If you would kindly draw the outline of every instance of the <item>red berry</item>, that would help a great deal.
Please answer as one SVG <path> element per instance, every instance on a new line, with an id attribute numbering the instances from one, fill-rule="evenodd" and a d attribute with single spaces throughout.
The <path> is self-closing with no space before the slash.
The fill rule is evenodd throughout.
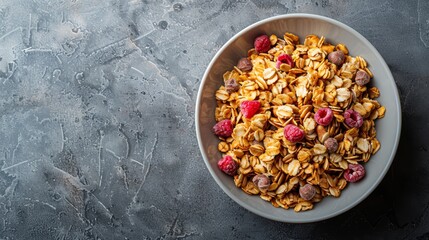
<path id="1" fill-rule="evenodd" d="M 347 168 L 344 173 L 344 177 L 348 182 L 352 182 L 353 183 L 358 181 L 362 179 L 365 175 L 365 168 L 360 164 L 349 164 L 348 166 L 348 170 Z"/>
<path id="2" fill-rule="evenodd" d="M 361 127 L 363 123 L 363 119 L 361 115 L 357 112 L 351 109 L 349 109 L 344 112 L 345 123 L 350 127 L 355 128 L 359 128 Z"/>
<path id="3" fill-rule="evenodd" d="M 218 163 L 218 167 L 225 173 L 231 176 L 233 176 L 235 175 L 238 168 L 238 164 L 234 161 L 232 157 L 228 155 L 226 155 L 226 156 L 219 160 Z"/>
<path id="4" fill-rule="evenodd" d="M 260 102 L 256 100 L 251 100 L 253 101 L 244 100 L 246 101 L 242 101 L 240 105 L 242 115 L 247 118 L 250 118 L 259 110 L 260 106 Z"/>
<path id="5" fill-rule="evenodd" d="M 233 126 L 231 120 L 227 119 L 220 121 L 214 125 L 213 130 L 214 134 L 220 137 L 224 137 L 225 138 L 230 137 L 233 131 Z"/>
<path id="6" fill-rule="evenodd" d="M 287 140 L 293 143 L 301 141 L 304 137 L 305 136 L 305 132 L 303 130 L 296 126 L 292 124 L 289 124 L 284 127 L 284 135 Z"/>
<path id="7" fill-rule="evenodd" d="M 277 69 L 279 69 L 281 64 L 284 63 L 285 63 L 291 66 L 292 67 L 294 67 L 294 63 L 293 60 L 290 55 L 286 54 L 280 54 L 277 59 L 276 66 Z"/>
<path id="8" fill-rule="evenodd" d="M 327 126 L 332 122 L 333 118 L 333 112 L 330 108 L 326 107 L 327 108 L 319 108 L 317 112 L 315 113 L 314 118 L 316 122 L 320 125 L 325 126 Z"/>
<path id="9" fill-rule="evenodd" d="M 310 200 L 315 196 L 316 192 L 316 188 L 312 185 L 307 183 L 299 188 L 299 193 L 301 197 L 302 198 L 306 200 Z"/>
<path id="10" fill-rule="evenodd" d="M 269 37 L 266 35 L 262 35 L 258 37 L 257 37 L 254 42 L 254 46 L 255 50 L 259 53 L 264 53 L 268 52 L 268 51 L 271 47 L 271 43 Z"/>

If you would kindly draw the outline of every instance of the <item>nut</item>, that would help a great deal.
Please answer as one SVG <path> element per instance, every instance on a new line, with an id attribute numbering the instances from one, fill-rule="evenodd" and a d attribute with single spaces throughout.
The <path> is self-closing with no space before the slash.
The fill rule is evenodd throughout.
<path id="1" fill-rule="evenodd" d="M 237 65 L 237 69 L 238 68 L 242 71 L 244 72 L 248 72 L 252 70 L 253 66 L 252 62 L 247 58 L 242 58 L 238 61 Z"/>
<path id="2" fill-rule="evenodd" d="M 270 179 L 265 175 L 263 174 L 257 174 L 259 175 L 255 175 L 252 179 L 252 183 L 253 181 L 254 185 L 258 187 L 260 191 L 261 191 L 265 192 L 269 187 L 271 183 Z"/>
<path id="3" fill-rule="evenodd" d="M 338 66 L 342 65 L 345 60 L 345 54 L 340 50 L 336 50 L 338 51 L 331 52 L 328 56 L 328 60 L 334 64 Z"/>

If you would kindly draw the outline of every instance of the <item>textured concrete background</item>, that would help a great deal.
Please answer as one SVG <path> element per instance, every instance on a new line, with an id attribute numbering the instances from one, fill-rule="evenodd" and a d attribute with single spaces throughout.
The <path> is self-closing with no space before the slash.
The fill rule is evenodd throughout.
<path id="1" fill-rule="evenodd" d="M 284 1 L 207 1 L 73 0 L 0 0 L 0 239 L 288 239 L 356 239 L 375 237 L 390 239 L 429 239 L 429 174 L 428 143 L 429 103 L 427 99 L 429 74 L 427 60 L 429 53 L 429 1 L 346 1 L 342 0 Z M 390 171 L 380 186 L 363 202 L 355 208 L 333 219 L 311 224 L 287 224 L 275 222 L 259 217 L 242 208 L 223 193 L 210 176 L 199 153 L 194 130 L 194 108 L 198 86 L 206 66 L 219 48 L 238 31 L 263 18 L 294 12 L 314 13 L 332 17 L 352 27 L 365 36 L 380 52 L 390 67 L 400 91 L 403 110 L 403 133 L 398 153 Z"/>

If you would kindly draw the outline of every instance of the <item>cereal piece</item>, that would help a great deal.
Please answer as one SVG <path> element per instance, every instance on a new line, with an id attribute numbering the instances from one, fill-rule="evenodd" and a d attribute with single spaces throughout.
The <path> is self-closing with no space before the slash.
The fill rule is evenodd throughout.
<path id="1" fill-rule="evenodd" d="M 337 44 L 336 46 L 336 50 L 342 51 L 346 56 L 347 54 L 348 56 L 349 52 L 346 46 L 345 45 L 340 43 L 341 44 Z"/>
<path id="2" fill-rule="evenodd" d="M 300 141 L 304 138 L 305 134 L 305 133 L 303 130 L 296 126 L 292 124 L 289 124 L 284 127 L 284 135 L 287 140 L 293 143 L 299 142 Z"/>
<path id="3" fill-rule="evenodd" d="M 257 174 L 252 178 L 252 182 L 257 186 L 259 190 L 263 192 L 267 191 L 271 183 L 270 179 L 265 175 L 263 174 Z"/>
<path id="4" fill-rule="evenodd" d="M 344 113 L 345 123 L 350 127 L 356 128 L 360 128 L 361 127 L 363 123 L 363 119 L 361 115 L 357 112 L 351 109 L 344 111 Z"/>
<path id="5" fill-rule="evenodd" d="M 368 90 L 369 96 L 371 99 L 378 98 L 380 95 L 379 89 L 375 87 L 372 87 Z"/>
<path id="6" fill-rule="evenodd" d="M 364 167 L 360 164 L 349 164 L 348 167 L 349 168 L 345 170 L 344 174 L 344 178 L 349 182 L 356 182 L 360 180 L 365 176 L 366 172 Z"/>
<path id="7" fill-rule="evenodd" d="M 342 156 L 339 154 L 335 153 L 331 153 L 329 156 L 330 161 L 334 163 L 338 163 L 342 161 Z"/>
<path id="8" fill-rule="evenodd" d="M 232 78 L 228 80 L 225 83 L 225 90 L 229 93 L 237 92 L 239 90 L 240 86 L 235 79 Z"/>
<path id="9" fill-rule="evenodd" d="M 237 124 L 233 130 L 232 137 L 237 139 L 241 137 L 245 136 L 246 132 L 247 132 L 245 124 L 241 123 L 240 123 L 238 124 Z"/>
<path id="10" fill-rule="evenodd" d="M 244 100 L 240 105 L 241 112 L 245 118 L 250 118 L 259 110 L 260 106 L 260 102 L 256 100 L 251 100 L 253 101 Z"/>
<path id="11" fill-rule="evenodd" d="M 288 72 L 291 68 L 291 66 L 290 65 L 285 63 L 281 63 L 279 67 L 279 69 L 285 72 Z"/>
<path id="12" fill-rule="evenodd" d="M 378 118 L 383 118 L 385 114 L 386 109 L 385 108 L 384 106 L 381 107 L 377 109 L 378 114 Z"/>
<path id="13" fill-rule="evenodd" d="M 307 134 L 309 134 L 313 133 L 316 127 L 316 123 L 314 119 L 312 118 L 306 118 L 304 121 L 304 128 Z"/>
<path id="14" fill-rule="evenodd" d="M 325 58 L 325 52 L 324 54 L 320 48 L 310 48 L 307 53 L 309 59 L 314 61 L 318 61 L 322 62 Z M 320 66 L 319 64 L 319 67 L 315 67 L 315 69 L 319 68 Z"/>
<path id="15" fill-rule="evenodd" d="M 301 166 L 300 165 L 300 161 L 295 159 L 291 161 L 288 166 L 287 171 L 288 169 L 288 174 L 291 176 L 296 176 L 299 172 Z"/>
<path id="16" fill-rule="evenodd" d="M 345 88 L 339 88 L 335 91 L 337 91 L 336 97 L 338 102 L 344 102 L 351 98 L 351 93 L 349 89 Z"/>
<path id="17" fill-rule="evenodd" d="M 231 176 L 234 176 L 236 173 L 239 165 L 235 162 L 231 156 L 227 155 L 226 156 L 219 160 L 218 163 L 218 167 L 225 173 Z"/>
<path id="18" fill-rule="evenodd" d="M 213 130 L 214 134 L 220 137 L 224 137 L 225 138 L 230 137 L 233 132 L 233 126 L 231 120 L 227 119 L 220 121 L 214 125 Z"/>
<path id="19" fill-rule="evenodd" d="M 255 131 L 253 135 L 254 135 L 255 142 L 256 141 L 262 141 L 264 139 L 265 135 L 264 131 L 261 129 L 259 129 Z"/>
<path id="20" fill-rule="evenodd" d="M 315 114 L 314 118 L 316 122 L 320 125 L 325 126 L 327 126 L 332 122 L 333 118 L 333 113 L 331 109 L 329 108 L 319 108 Z"/>
<path id="21" fill-rule="evenodd" d="M 306 162 L 310 160 L 312 156 L 312 154 L 310 150 L 306 148 L 302 148 L 298 153 L 297 157 L 300 162 Z"/>
<path id="22" fill-rule="evenodd" d="M 316 131 L 319 142 L 324 143 L 326 139 L 330 138 L 329 137 L 329 133 L 326 130 L 324 126 L 320 125 L 319 124 L 316 128 Z"/>
<path id="23" fill-rule="evenodd" d="M 278 38 L 275 34 L 271 34 L 273 35 L 269 35 L 271 36 L 269 37 L 271 45 L 275 45 L 277 43 L 278 39 Z"/>
<path id="24" fill-rule="evenodd" d="M 299 40 L 299 37 L 296 35 L 292 33 L 286 32 L 283 37 L 284 37 L 285 41 L 289 44 L 291 45 L 293 44 L 297 44 Z"/>
<path id="25" fill-rule="evenodd" d="M 263 71 L 263 75 L 264 79 L 271 79 L 276 74 L 276 70 L 273 68 L 267 68 Z"/>
<path id="26" fill-rule="evenodd" d="M 217 100 L 225 101 L 228 100 L 229 96 L 229 93 L 224 89 L 220 89 L 216 91 L 215 95 Z"/>
<path id="27" fill-rule="evenodd" d="M 254 144 L 250 146 L 249 151 L 253 156 L 259 156 L 264 153 L 265 149 L 264 146 L 263 146 L 259 144 Z"/>
<path id="28" fill-rule="evenodd" d="M 254 46 L 255 50 L 259 53 L 267 53 L 271 46 L 271 43 L 269 37 L 266 35 L 260 35 L 260 36 L 256 38 L 254 42 Z"/>
<path id="29" fill-rule="evenodd" d="M 359 69 L 356 74 L 355 79 L 356 84 L 360 86 L 363 86 L 370 82 L 370 78 L 369 74 L 366 71 L 362 70 Z"/>
<path id="30" fill-rule="evenodd" d="M 369 151 L 370 145 L 369 141 L 367 139 L 363 138 L 359 138 L 356 143 L 357 148 L 363 152 L 363 153 L 367 153 Z"/>
<path id="31" fill-rule="evenodd" d="M 279 106 L 277 110 L 277 116 L 280 118 L 289 118 L 293 116 L 293 110 L 290 106 L 286 105 L 282 105 L 284 106 Z"/>
<path id="32" fill-rule="evenodd" d="M 328 56 L 328 60 L 334 64 L 338 66 L 340 66 L 344 63 L 345 59 L 346 58 L 344 53 L 342 51 L 338 50 L 337 51 L 331 52 Z"/>
<path id="33" fill-rule="evenodd" d="M 218 149 L 219 151 L 224 153 L 229 151 L 229 147 L 228 143 L 224 142 L 219 142 L 218 147 Z"/>
<path id="34" fill-rule="evenodd" d="M 312 185 L 307 183 L 299 188 L 299 193 L 300 197 L 307 201 L 312 199 L 316 194 L 316 188 Z"/>
<path id="35" fill-rule="evenodd" d="M 314 154 L 316 155 L 320 155 L 326 153 L 327 149 L 324 145 L 318 143 L 314 145 L 313 150 Z"/>

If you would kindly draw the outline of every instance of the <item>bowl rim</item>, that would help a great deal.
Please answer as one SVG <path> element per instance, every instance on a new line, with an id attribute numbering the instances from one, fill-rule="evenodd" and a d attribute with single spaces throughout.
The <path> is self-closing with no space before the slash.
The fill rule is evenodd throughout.
<path id="1" fill-rule="evenodd" d="M 384 59 L 374 46 L 361 34 L 347 25 L 337 20 L 328 17 L 315 14 L 301 13 L 291 13 L 270 17 L 256 22 L 248 26 L 237 33 L 224 44 L 217 52 L 210 62 L 205 71 L 199 87 L 196 101 L 195 116 L 195 126 L 198 145 L 204 161 L 211 175 L 214 179 L 219 187 L 232 199 L 242 207 L 255 214 L 271 220 L 290 223 L 305 223 L 321 221 L 327 219 L 337 216 L 351 209 L 360 203 L 370 195 L 380 183 L 388 171 L 395 157 L 399 143 L 401 133 L 402 119 L 402 113 L 398 89 L 391 72 Z M 319 217 L 312 217 L 305 219 L 286 219 L 260 211 L 252 207 L 245 202 L 236 197 L 224 186 L 222 182 L 217 176 L 209 163 L 208 158 L 202 147 L 202 138 L 200 128 L 200 123 L 199 114 L 201 111 L 201 103 L 203 88 L 207 80 L 209 72 L 218 58 L 228 46 L 246 32 L 252 29 L 270 22 L 290 18 L 307 18 L 324 21 L 343 28 L 351 33 L 365 43 L 379 60 L 381 64 L 387 71 L 387 79 L 393 79 L 392 83 L 394 89 L 393 93 L 395 100 L 395 104 L 398 110 L 397 115 L 397 122 L 395 140 L 393 148 L 388 161 L 381 173 L 370 188 L 362 195 L 353 201 L 349 206 Z"/>

